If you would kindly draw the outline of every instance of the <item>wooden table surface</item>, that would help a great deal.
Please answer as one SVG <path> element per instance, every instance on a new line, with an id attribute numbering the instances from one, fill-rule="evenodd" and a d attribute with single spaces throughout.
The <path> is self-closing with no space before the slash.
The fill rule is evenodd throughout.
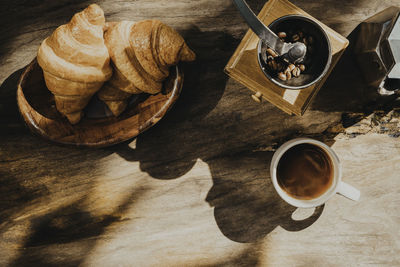
<path id="1" fill-rule="evenodd" d="M 268 103 L 258 104 L 251 100 L 250 91 L 223 74 L 223 68 L 248 28 L 229 0 L 190 0 L 85 1 L 16 0 L 0 2 L 0 266 L 270 266 L 400 266 L 400 101 L 395 96 L 383 97 L 364 84 L 351 52 L 346 53 L 303 117 L 289 116 Z M 59 25 L 68 21 L 72 15 L 95 1 L 104 9 L 107 20 L 136 20 L 157 18 L 177 29 L 197 53 L 198 59 L 195 63 L 186 65 L 183 93 L 175 106 L 159 124 L 130 142 L 103 149 L 89 149 L 55 145 L 31 134 L 24 125 L 18 113 L 15 97 L 17 82 L 22 70 L 35 56 L 40 42 Z M 323 206 L 314 210 L 293 208 L 281 200 L 273 189 L 269 175 L 269 164 L 274 150 L 284 141 L 301 136 L 309 136 L 326 142 L 337 152 L 343 164 L 344 180 L 360 189 L 362 195 L 359 202 L 354 202 L 336 195 Z M 362 20 L 391 5 L 399 5 L 398 0 L 321 0 L 317 1 L 295 0 L 295 4 L 345 36 L 349 35 Z M 265 1 L 249 1 L 254 10 L 260 10 Z"/>

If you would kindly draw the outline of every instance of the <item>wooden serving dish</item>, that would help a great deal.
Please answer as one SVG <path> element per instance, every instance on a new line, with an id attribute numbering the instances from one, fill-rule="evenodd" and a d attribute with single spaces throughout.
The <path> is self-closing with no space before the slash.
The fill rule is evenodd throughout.
<path id="1" fill-rule="evenodd" d="M 94 147 L 103 147 L 113 145 L 135 137 L 158 122 L 166 113 L 178 98 L 182 88 L 183 82 L 183 74 L 178 66 L 171 69 L 171 73 L 164 84 L 162 92 L 156 95 L 141 94 L 133 97 L 126 110 L 119 117 L 114 117 L 105 105 L 95 95 L 85 109 L 85 115 L 79 123 L 75 125 L 71 125 L 56 109 L 53 95 L 46 87 L 42 71 L 35 58 L 27 67 L 23 73 L 18 84 L 17 97 L 18 106 L 21 114 L 28 127 L 35 133 L 47 139 L 58 143 Z"/>

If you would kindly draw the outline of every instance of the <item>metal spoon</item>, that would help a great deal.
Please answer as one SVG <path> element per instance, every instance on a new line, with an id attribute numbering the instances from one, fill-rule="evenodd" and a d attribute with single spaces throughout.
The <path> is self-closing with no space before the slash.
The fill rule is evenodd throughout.
<path id="1" fill-rule="evenodd" d="M 244 0 L 232 0 L 235 4 L 242 16 L 246 21 L 249 26 L 253 31 L 268 47 L 272 49 L 280 56 L 287 59 L 290 63 L 297 63 L 302 62 L 306 54 L 307 50 L 306 46 L 302 42 L 288 43 L 284 42 L 271 30 L 260 21 L 247 4 Z"/>

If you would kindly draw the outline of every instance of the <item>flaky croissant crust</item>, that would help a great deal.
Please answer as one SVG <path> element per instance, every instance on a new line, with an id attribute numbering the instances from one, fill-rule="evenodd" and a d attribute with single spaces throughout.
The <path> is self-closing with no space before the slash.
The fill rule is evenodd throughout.
<path id="1" fill-rule="evenodd" d="M 74 15 L 69 23 L 59 27 L 47 38 L 42 43 L 39 49 L 37 58 L 39 64 L 43 70 L 45 80 L 48 88 L 55 96 L 56 105 L 57 109 L 69 119 L 71 123 L 76 123 L 81 119 L 83 109 L 87 104 L 93 94 L 99 90 L 105 81 L 111 77 L 112 71 L 108 50 L 105 45 L 103 36 L 105 23 L 104 13 L 98 5 L 94 4 L 88 7 L 84 10 Z"/>
<path id="2" fill-rule="evenodd" d="M 108 80 L 112 72 L 109 63 L 109 54 L 104 42 L 103 33 L 103 28 L 105 24 L 104 14 L 98 5 L 90 5 L 87 9 L 74 15 L 70 22 L 57 28 L 50 37 L 46 38 L 39 49 L 38 56 L 39 63 L 44 70 L 61 78 L 79 82 L 96 82 Z"/>
<path id="3" fill-rule="evenodd" d="M 105 34 L 105 43 L 108 48 L 114 69 L 114 74 L 99 92 L 99 98 L 105 102 L 116 116 L 122 112 L 126 105 L 126 100 L 131 94 L 146 93 L 155 94 L 160 92 L 162 88 L 162 82 L 169 74 L 169 70 L 170 66 L 175 65 L 180 61 L 194 61 L 195 55 L 186 44 L 183 38 L 174 30 L 170 27 L 157 20 L 146 20 L 141 22 L 123 21 L 110 24 Z M 122 91 L 129 94 L 124 94 L 119 91 Z"/>

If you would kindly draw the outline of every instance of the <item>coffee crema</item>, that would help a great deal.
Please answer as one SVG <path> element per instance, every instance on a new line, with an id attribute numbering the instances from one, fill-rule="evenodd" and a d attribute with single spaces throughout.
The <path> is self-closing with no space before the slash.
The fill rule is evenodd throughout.
<path id="1" fill-rule="evenodd" d="M 299 144 L 290 148 L 284 153 L 279 161 L 277 168 L 277 180 L 281 188 L 291 196 L 298 199 L 307 200 L 316 198 L 320 196 L 328 190 L 332 184 L 334 173 L 333 162 L 329 155 L 321 148 L 312 144 Z"/>

